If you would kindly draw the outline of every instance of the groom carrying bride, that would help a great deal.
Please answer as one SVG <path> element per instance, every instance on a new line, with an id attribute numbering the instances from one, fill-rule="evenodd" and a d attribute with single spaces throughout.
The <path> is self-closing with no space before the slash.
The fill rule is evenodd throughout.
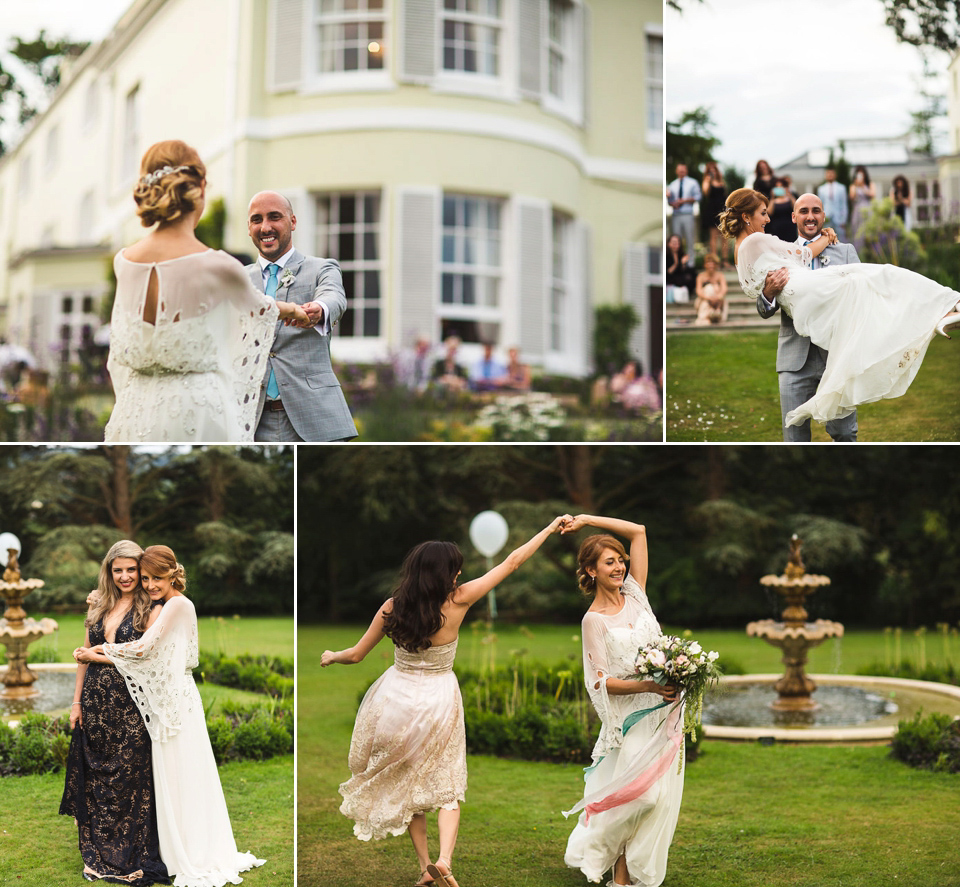
<path id="1" fill-rule="evenodd" d="M 792 318 L 784 312 L 780 312 L 781 324 L 778 342 L 776 368 L 778 376 L 782 417 L 815 395 L 826 365 L 827 351 L 796 332 Z M 826 219 L 820 198 L 811 193 L 805 193 L 796 200 L 792 217 L 798 232 L 797 244 L 803 246 L 819 236 Z M 757 297 L 757 310 L 764 319 L 771 317 L 778 309 L 777 299 L 788 279 L 787 268 L 767 273 L 762 294 Z M 813 269 L 861 262 L 852 244 L 838 242 L 829 246 L 814 260 Z M 858 428 L 856 410 L 849 415 L 826 422 L 826 431 L 835 442 L 856 442 Z M 811 426 L 808 418 L 802 425 L 783 426 L 783 437 L 786 442 L 811 442 Z"/>

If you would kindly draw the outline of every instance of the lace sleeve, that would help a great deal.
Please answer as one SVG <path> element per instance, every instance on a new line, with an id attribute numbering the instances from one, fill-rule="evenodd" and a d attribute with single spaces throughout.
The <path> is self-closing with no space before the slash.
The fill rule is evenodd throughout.
<path id="1" fill-rule="evenodd" d="M 582 621 L 583 657 L 584 676 L 587 692 L 599 717 L 606 723 L 611 715 L 606 681 L 609 676 L 606 645 L 606 628 L 602 619 L 596 614 L 587 612 Z"/>
<path id="2" fill-rule="evenodd" d="M 196 663 L 196 618 L 192 603 L 184 597 L 176 597 L 166 603 L 156 621 L 139 640 L 121 644 L 103 644 L 104 652 L 125 679 L 130 694 L 140 711 L 152 740 L 162 742 L 176 735 L 181 730 L 181 700 L 186 687 L 189 666 Z"/>
<path id="3" fill-rule="evenodd" d="M 767 272 L 780 267 L 794 268 L 811 267 L 813 255 L 809 247 L 789 243 L 774 236 L 759 232 L 750 235 L 742 241 L 738 249 L 737 264 L 738 277 L 745 293 L 755 299 L 762 294 Z"/>

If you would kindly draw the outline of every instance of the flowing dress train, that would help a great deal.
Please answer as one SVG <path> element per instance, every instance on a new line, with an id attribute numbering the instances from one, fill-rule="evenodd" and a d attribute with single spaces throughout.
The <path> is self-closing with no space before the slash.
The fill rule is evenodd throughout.
<path id="1" fill-rule="evenodd" d="M 167 883 L 168 872 L 161 858 L 155 804 L 154 781 L 151 768 L 151 742 L 146 727 L 121 675 L 108 663 L 88 663 L 81 694 L 82 723 L 73 730 L 66 768 L 65 788 L 59 812 L 76 818 L 78 825 L 80 851 L 85 867 L 107 882 L 140 885 Z M 132 607 L 114 633 L 118 642 L 138 639 L 142 634 L 134 628 Z M 99 622 L 89 628 L 90 645 L 105 643 L 103 624 Z"/>
<path id="2" fill-rule="evenodd" d="M 586 772 L 584 797 L 567 815 L 581 813 L 568 841 L 564 860 L 568 866 L 580 869 L 590 882 L 599 882 L 624 853 L 633 885 L 656 887 L 665 879 L 669 847 L 676 827 L 683 791 L 683 761 L 682 704 L 663 705 L 660 695 L 649 693 L 610 696 L 606 689 L 606 678 L 630 678 L 638 650 L 661 636 L 661 630 L 643 590 L 632 576 L 628 576 L 622 588 L 623 607 L 619 613 L 607 615 L 588 611 L 582 621 L 584 672 L 588 692 L 601 721 L 601 730 L 592 754 L 593 764 Z"/>
<path id="3" fill-rule="evenodd" d="M 353 777 L 340 786 L 341 813 L 355 820 L 354 833 L 361 841 L 403 834 L 414 815 L 441 809 L 454 809 L 464 800 L 467 782 L 465 730 L 462 699 L 453 667 L 458 641 L 413 653 L 395 646 L 395 662 L 367 691 L 358 710 L 349 753 L 349 766 Z"/>
<path id="4" fill-rule="evenodd" d="M 198 663 L 198 633 L 194 604 L 185 596 L 174 596 L 164 604 L 162 612 L 140 640 L 123 644 L 104 644 L 104 652 L 124 678 L 152 741 L 160 851 L 176 887 L 221 887 L 242 882 L 239 874 L 265 862 L 250 853 L 238 852 L 205 722 L 203 704 L 191 672 Z"/>
<path id="5" fill-rule="evenodd" d="M 812 271 L 810 248 L 786 243 L 759 231 L 746 237 L 740 244 L 736 266 L 743 290 L 756 299 L 761 294 L 767 272 L 786 266 L 790 278 L 776 302 L 793 320 L 796 331 L 828 351 L 826 367 L 815 395 L 785 416 L 785 425 L 799 425 L 811 418 L 824 422 L 851 414 L 858 405 L 903 395 L 916 375 L 935 332 L 935 326 L 960 300 L 960 294 L 912 271 L 891 265 L 867 264 L 828 265 Z"/>

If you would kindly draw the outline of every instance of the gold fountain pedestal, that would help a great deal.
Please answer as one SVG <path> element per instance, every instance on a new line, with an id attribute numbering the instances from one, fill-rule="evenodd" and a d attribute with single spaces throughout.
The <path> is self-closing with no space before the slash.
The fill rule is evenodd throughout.
<path id="1" fill-rule="evenodd" d="M 768 575 L 761 578 L 760 583 L 773 589 L 784 597 L 786 606 L 782 613 L 782 621 L 764 620 L 749 623 L 745 629 L 748 636 L 762 638 L 768 643 L 781 649 L 785 673 L 774 685 L 779 697 L 770 705 L 776 712 L 801 714 L 814 712 L 819 707 L 812 697 L 817 685 L 805 672 L 809 649 L 830 638 L 843 636 L 844 628 L 842 624 L 822 619 L 812 622 L 807 622 L 806 597 L 831 583 L 827 576 L 806 573 L 800 555 L 801 541 L 794 535 L 791 544 L 791 554 L 784 575 Z"/>
<path id="2" fill-rule="evenodd" d="M 3 686 L 0 698 L 28 698 L 39 694 L 33 686 L 36 676 L 26 665 L 27 649 L 30 643 L 57 630 L 59 626 L 55 620 L 46 617 L 39 621 L 27 616 L 22 604 L 24 598 L 32 591 L 45 585 L 41 579 L 21 579 L 15 550 L 11 549 L 8 565 L 0 582 L 0 595 L 8 602 L 0 623 L 0 643 L 6 646 L 7 651 L 8 669 L 2 680 Z"/>

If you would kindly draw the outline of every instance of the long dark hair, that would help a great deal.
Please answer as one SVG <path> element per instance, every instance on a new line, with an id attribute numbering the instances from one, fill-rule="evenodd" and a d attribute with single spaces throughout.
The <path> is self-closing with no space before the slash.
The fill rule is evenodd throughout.
<path id="1" fill-rule="evenodd" d="M 398 646 L 411 652 L 418 652 L 431 646 L 429 638 L 440 629 L 444 621 L 441 608 L 455 588 L 455 582 L 463 562 L 463 556 L 456 544 L 442 541 L 429 541 L 416 546 L 407 554 L 403 564 L 400 582 L 392 597 L 392 611 L 384 615 L 384 632 Z"/>

